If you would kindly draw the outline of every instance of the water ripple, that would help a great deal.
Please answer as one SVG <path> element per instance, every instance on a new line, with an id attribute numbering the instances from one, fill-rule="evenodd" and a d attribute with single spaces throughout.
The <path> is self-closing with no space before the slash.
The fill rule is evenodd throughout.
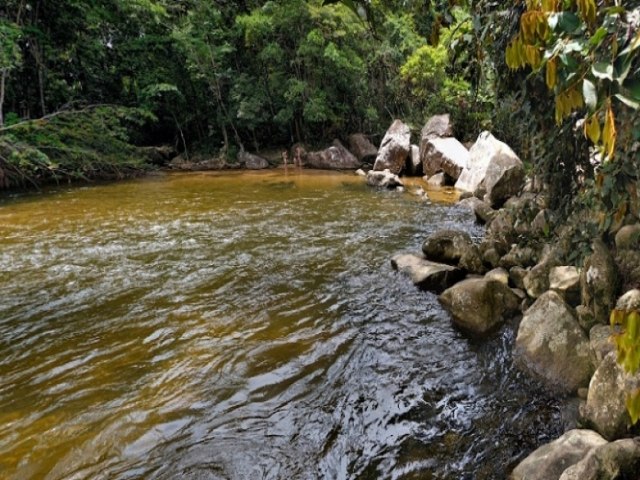
<path id="1" fill-rule="evenodd" d="M 455 330 L 433 294 L 417 291 L 406 278 L 391 271 L 388 258 L 398 250 L 419 250 L 424 237 L 439 228 L 463 228 L 476 238 L 482 233 L 466 212 L 450 205 L 421 203 L 409 195 L 369 190 L 353 176 L 337 174 L 267 174 L 177 175 L 88 188 L 55 190 L 42 195 L 11 198 L 0 205 L 0 442 L 0 469 L 8 479 L 112 479 L 151 478 L 238 479 L 501 478 L 522 453 L 555 434 L 561 417 L 558 402 L 519 378 L 509 360 L 514 328 L 510 325 L 483 344 L 471 343 Z"/>

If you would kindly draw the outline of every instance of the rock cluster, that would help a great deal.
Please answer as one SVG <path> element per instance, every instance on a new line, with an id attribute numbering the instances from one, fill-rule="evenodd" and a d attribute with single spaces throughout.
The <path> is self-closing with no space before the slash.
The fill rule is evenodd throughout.
<path id="1" fill-rule="evenodd" d="M 640 311 L 640 253 L 640 223 L 630 223 L 617 230 L 614 245 L 607 245 L 600 237 L 593 240 L 590 253 L 579 268 L 568 261 L 574 248 L 571 240 L 588 220 L 589 212 L 578 213 L 561 226 L 545 192 L 534 188 L 535 182 L 526 181 L 522 163 L 513 150 L 488 132 L 483 132 L 468 152 L 452 135 L 453 129 L 448 116 L 436 116 L 421 131 L 419 155 L 428 185 L 453 184 L 466 193 L 460 204 L 473 211 L 478 222 L 487 226 L 485 237 L 478 242 L 464 232 L 449 229 L 436 232 L 425 239 L 422 252 L 395 256 L 392 260 L 393 267 L 408 275 L 417 286 L 440 294 L 438 298 L 450 315 L 452 323 L 468 336 L 484 336 L 500 328 L 507 319 L 522 315 L 517 327 L 513 356 L 514 365 L 559 394 L 581 396 L 580 425 L 593 430 L 571 430 L 557 440 L 541 447 L 520 463 L 511 474 L 511 479 L 595 479 L 640 478 L 640 440 L 629 438 L 635 432 L 626 405 L 628 392 L 640 391 L 640 372 L 634 375 L 625 372 L 617 360 L 608 319 L 611 311 Z M 407 132 L 403 126 L 394 123 L 393 130 Z M 558 239 L 551 245 L 548 240 L 552 237 Z"/>

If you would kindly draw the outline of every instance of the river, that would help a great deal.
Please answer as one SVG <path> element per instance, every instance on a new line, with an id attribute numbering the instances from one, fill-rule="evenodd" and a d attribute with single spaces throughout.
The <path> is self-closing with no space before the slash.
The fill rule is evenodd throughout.
<path id="1" fill-rule="evenodd" d="M 454 328 L 433 294 L 420 291 L 390 268 L 390 256 L 399 251 L 417 251 L 427 234 L 444 227 L 462 228 L 476 238 L 483 233 L 467 212 L 446 202 L 446 194 L 426 203 L 412 194 L 372 190 L 353 174 L 290 171 L 246 172 L 159 175 L 120 183 L 82 187 L 56 187 L 40 193 L 9 196 L 0 201 L 0 478 L 21 480 L 36 479 L 473 479 L 503 478 L 521 456 L 564 431 L 561 404 L 511 367 L 512 326 L 507 326 L 483 342 L 471 341 Z"/>

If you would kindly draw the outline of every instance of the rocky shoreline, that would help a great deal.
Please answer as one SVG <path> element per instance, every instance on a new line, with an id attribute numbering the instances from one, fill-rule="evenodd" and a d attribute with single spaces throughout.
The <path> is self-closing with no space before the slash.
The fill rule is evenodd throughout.
<path id="1" fill-rule="evenodd" d="M 395 119 L 377 149 L 364 134 L 349 135 L 346 147 L 337 139 L 325 150 L 310 152 L 296 144 L 289 154 L 300 153 L 301 166 L 311 168 L 357 171 L 371 187 L 404 189 L 403 176 L 422 176 L 429 187 L 453 186 L 462 193 L 460 204 L 474 212 L 477 222 L 486 225 L 485 237 L 478 242 L 462 231 L 442 230 L 425 239 L 421 252 L 401 252 L 391 258 L 391 266 L 411 279 L 418 288 L 435 292 L 456 327 L 472 338 L 483 338 L 500 328 L 508 319 L 519 319 L 512 361 L 519 369 L 559 395 L 574 397 L 581 404 L 575 428 L 530 454 L 512 471 L 511 480 L 600 479 L 638 478 L 640 462 L 640 429 L 633 426 L 626 404 L 627 393 L 640 388 L 640 373 L 633 376 L 625 372 L 618 362 L 608 317 L 614 309 L 621 312 L 640 311 L 640 222 L 629 214 L 608 245 L 601 237 L 592 238 L 591 251 L 580 265 L 580 257 L 571 253 L 576 247 L 573 239 L 594 221 L 583 206 L 567 219 L 551 209 L 545 186 L 526 175 L 525 166 L 512 149 L 488 132 L 482 132 L 473 145 L 464 145 L 456 139 L 448 114 L 431 117 L 420 132 L 419 145 L 411 144 L 411 128 Z M 178 156 L 169 163 L 170 168 L 181 170 L 241 168 L 262 169 L 279 165 L 278 158 L 268 159 L 242 151 L 232 165 L 224 160 L 185 160 Z"/>
<path id="2" fill-rule="evenodd" d="M 545 189 L 526 178 L 522 163 L 511 149 L 487 132 L 482 132 L 466 156 L 461 152 L 464 146 L 450 137 L 439 137 L 432 125 L 447 126 L 439 131 L 450 136 L 448 119 L 441 117 L 430 120 L 423 130 L 420 151 L 424 171 L 442 177 L 464 192 L 461 203 L 473 211 L 478 222 L 486 225 L 486 236 L 477 244 L 463 231 L 441 230 L 425 239 L 421 252 L 396 254 L 391 260 L 392 267 L 408 275 L 417 287 L 439 293 L 439 300 L 451 316 L 452 322 L 469 337 L 482 337 L 496 330 L 508 319 L 520 316 L 512 359 L 517 367 L 558 394 L 578 397 L 580 404 L 576 428 L 530 454 L 513 470 L 510 479 L 521 480 L 638 478 L 640 470 L 640 430 L 633 426 L 626 405 L 627 394 L 640 388 L 640 374 L 630 375 L 618 363 L 608 316 L 614 309 L 621 312 L 640 311 L 640 269 L 634 264 L 640 244 L 640 223 L 630 215 L 619 228 L 611 245 L 598 237 L 593 239 L 590 253 L 581 266 L 570 263 L 573 234 L 587 223 L 588 212 L 583 211 L 562 222 L 557 213 L 549 209 Z M 393 162 L 378 156 L 373 170 L 367 174 L 369 184 L 387 186 L 401 185 L 401 161 Z M 400 128 L 395 122 L 387 134 L 392 144 Z M 372 178 L 384 178 L 386 183 L 376 182 Z"/>

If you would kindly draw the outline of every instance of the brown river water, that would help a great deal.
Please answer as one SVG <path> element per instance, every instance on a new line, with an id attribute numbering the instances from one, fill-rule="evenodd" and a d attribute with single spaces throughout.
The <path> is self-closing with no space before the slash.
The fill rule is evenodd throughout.
<path id="1" fill-rule="evenodd" d="M 56 187 L 41 193 L 13 195 L 0 199 L 0 479 L 40 479 L 503 479 L 517 460 L 563 430 L 561 401 L 549 396 L 511 367 L 512 324 L 482 342 L 471 341 L 454 328 L 433 294 L 419 291 L 389 267 L 391 254 L 418 249 L 426 236 L 440 227 L 462 228 L 476 238 L 483 234 L 466 211 L 444 201 L 453 197 L 445 192 L 426 203 L 413 194 L 372 190 L 353 174 L 273 171 L 161 175 L 113 184 L 82 187 Z"/>

